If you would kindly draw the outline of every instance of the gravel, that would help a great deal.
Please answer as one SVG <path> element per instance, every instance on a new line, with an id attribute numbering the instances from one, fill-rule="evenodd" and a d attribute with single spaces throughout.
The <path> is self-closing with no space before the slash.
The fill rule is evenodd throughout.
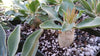
<path id="1" fill-rule="evenodd" d="M 44 56 L 94 56 L 96 52 L 97 53 L 99 49 L 100 51 L 100 44 L 99 40 L 100 42 L 100 37 L 99 37 L 92 35 L 91 35 L 87 32 L 82 31 L 78 29 L 76 29 L 75 36 L 76 36 L 74 41 L 71 45 L 71 46 L 67 48 L 68 47 L 64 48 L 60 48 L 58 42 L 58 35 L 57 31 L 53 30 L 45 30 L 43 36 L 42 34 L 42 38 L 41 36 L 39 42 L 40 40 L 40 43 L 39 46 L 40 44 L 39 49 L 40 51 L 46 55 Z"/>

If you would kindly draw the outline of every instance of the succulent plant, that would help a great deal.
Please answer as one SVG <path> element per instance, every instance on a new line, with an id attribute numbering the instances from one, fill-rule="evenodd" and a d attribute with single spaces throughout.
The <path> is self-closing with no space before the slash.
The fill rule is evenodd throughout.
<path id="1" fill-rule="evenodd" d="M 0 56 L 9 56 L 7 55 L 11 56 L 15 56 L 15 55 L 17 51 L 20 40 L 20 26 L 17 26 L 14 30 L 10 35 L 8 38 L 7 43 L 6 42 L 6 38 L 7 40 L 5 32 L 2 26 L 0 24 Z M 35 56 L 36 53 L 38 48 L 38 40 L 41 35 L 43 30 L 41 29 L 39 30 L 38 30 L 32 33 L 26 40 L 23 47 L 22 51 L 22 55 L 20 56 Z M 6 46 L 6 44 L 7 44 L 7 45 Z"/>
<path id="2" fill-rule="evenodd" d="M 79 14 L 77 10 L 76 12 L 76 9 L 73 5 L 72 1 L 70 0 L 66 0 L 68 1 L 63 0 L 61 6 L 60 4 L 61 7 L 59 9 L 58 14 L 59 12 L 62 17 L 63 15 L 63 21 L 62 22 L 58 19 L 60 19 L 58 16 L 57 12 L 54 11 L 56 10 L 50 9 L 51 10 L 46 10 L 48 7 L 44 9 L 43 7 L 43 9 L 49 14 L 47 15 L 52 15 L 52 17 L 53 15 L 52 20 L 50 20 L 46 21 L 41 24 L 40 23 L 40 28 L 47 29 L 53 29 L 60 30 L 59 37 L 58 38 L 60 47 L 69 47 L 72 42 L 73 42 L 74 38 L 74 32 L 76 28 L 82 29 L 85 28 L 97 27 L 100 26 L 100 17 L 96 17 L 94 18 L 90 17 L 82 21 L 78 22 L 75 21 L 79 20 L 77 19 L 81 17 L 82 13 L 86 12 L 83 10 L 79 10 Z M 58 21 L 62 24 L 60 25 L 56 24 L 55 21 Z M 65 8 L 62 6 L 67 6 Z M 68 3 L 69 1 L 69 4 L 64 4 L 67 3 Z M 91 13 L 90 7 L 88 10 L 90 10 Z M 68 5 L 70 6 L 72 7 L 68 7 Z M 50 12 L 53 11 L 53 13 Z"/>

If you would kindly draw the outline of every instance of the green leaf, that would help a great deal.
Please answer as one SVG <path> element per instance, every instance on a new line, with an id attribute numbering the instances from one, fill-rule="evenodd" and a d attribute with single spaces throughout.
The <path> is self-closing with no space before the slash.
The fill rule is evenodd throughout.
<path id="1" fill-rule="evenodd" d="M 96 27 L 100 26 L 100 17 L 96 17 L 95 19 L 92 18 L 86 19 L 78 24 L 77 24 L 76 28 L 81 28 L 79 29 L 86 28 Z"/>
<path id="2" fill-rule="evenodd" d="M 29 17 L 24 18 L 27 20 L 25 22 L 29 24 L 34 21 L 32 20 L 35 19 L 35 16 L 31 16 Z"/>
<path id="3" fill-rule="evenodd" d="M 14 56 L 15 55 L 18 48 L 18 45 L 20 41 L 20 26 L 17 26 L 13 31 L 8 38 L 8 41 L 7 42 L 8 46 L 9 56 Z"/>
<path id="4" fill-rule="evenodd" d="M 96 17 L 95 14 L 92 13 L 86 10 L 85 9 L 85 13 L 91 17 L 95 18 Z"/>
<path id="5" fill-rule="evenodd" d="M 74 4 L 75 3 L 79 1 L 80 0 L 72 0 Z"/>
<path id="6" fill-rule="evenodd" d="M 7 30 L 11 28 L 8 26 L 10 24 L 7 22 L 2 21 L 1 23 L 0 21 L 0 23 L 2 26 L 4 30 Z"/>
<path id="7" fill-rule="evenodd" d="M 44 23 L 40 24 L 40 28 L 47 29 L 57 29 L 58 30 L 62 28 L 60 25 L 55 24 L 53 20 L 50 20 L 46 21 Z"/>
<path id="8" fill-rule="evenodd" d="M 91 3 L 92 7 L 93 10 L 95 7 L 95 1 L 93 0 L 91 0 L 92 5 Z"/>
<path id="9" fill-rule="evenodd" d="M 72 1 L 70 0 L 63 0 L 63 1 L 60 7 L 59 12 L 60 15 L 63 16 L 63 11 L 62 10 L 66 11 L 68 8 L 73 9 L 74 7 L 74 5 Z"/>
<path id="10" fill-rule="evenodd" d="M 85 11 L 81 10 L 80 10 L 78 15 L 77 13 L 76 20 L 81 17 L 84 12 Z"/>
<path id="11" fill-rule="evenodd" d="M 65 21 L 62 26 L 62 31 L 66 31 L 70 30 L 74 27 L 75 23 L 67 24 Z"/>
<path id="12" fill-rule="evenodd" d="M 96 6 L 97 0 L 87 0 L 88 3 L 91 7 L 93 10 Z"/>
<path id="13" fill-rule="evenodd" d="M 43 22 L 48 20 L 49 19 L 47 15 L 42 15 L 37 17 Z"/>
<path id="14" fill-rule="evenodd" d="M 85 8 L 84 7 L 80 5 L 76 5 L 75 8 L 78 10 L 85 10 Z"/>
<path id="15" fill-rule="evenodd" d="M 55 6 L 55 11 L 58 12 L 60 7 L 60 5 L 56 5 L 58 6 Z"/>
<path id="16" fill-rule="evenodd" d="M 100 1 L 97 5 L 96 13 L 100 13 Z"/>
<path id="17" fill-rule="evenodd" d="M 47 0 L 47 3 L 51 4 L 55 4 L 58 3 L 54 0 Z"/>
<path id="18" fill-rule="evenodd" d="M 30 5 L 29 3 L 29 7 L 32 12 L 35 13 L 39 5 L 40 5 L 38 0 L 34 0 L 36 1 L 32 1 Z"/>
<path id="19" fill-rule="evenodd" d="M 62 29 L 62 31 L 66 31 L 67 27 L 68 24 L 65 22 L 63 22 Z"/>
<path id="20" fill-rule="evenodd" d="M 5 12 L 5 15 L 9 15 L 8 16 L 16 14 L 15 13 L 15 11 L 14 10 L 10 10 L 10 11 Z"/>
<path id="21" fill-rule="evenodd" d="M 88 3 L 86 3 L 88 2 L 84 0 L 80 0 L 80 2 L 85 9 L 91 12 L 92 12 L 92 10 Z"/>
<path id="22" fill-rule="evenodd" d="M 0 0 L 1 3 L 3 1 L 1 0 Z"/>
<path id="23" fill-rule="evenodd" d="M 15 13 L 14 15 L 15 17 L 20 16 L 25 16 L 23 14 L 19 13 Z"/>
<path id="24" fill-rule="evenodd" d="M 28 10 L 26 6 L 25 2 L 23 2 L 20 0 L 14 0 L 13 3 L 19 8 L 24 10 Z M 21 2 L 21 3 L 20 4 L 20 2 Z"/>
<path id="25" fill-rule="evenodd" d="M 95 1 L 97 0 L 87 0 L 87 1 L 89 5 L 92 9 L 93 11 L 95 7 Z"/>
<path id="26" fill-rule="evenodd" d="M 23 46 L 22 53 L 22 55 L 20 56 L 32 56 L 36 54 L 37 48 L 39 46 L 37 46 L 39 38 L 41 35 L 43 31 L 41 28 L 40 30 L 38 30 L 32 33 L 26 40 Z M 36 48 L 36 49 L 35 50 L 35 48 Z"/>
<path id="27" fill-rule="evenodd" d="M 49 16 L 52 20 L 56 20 L 61 22 L 60 18 L 59 18 L 57 13 L 52 7 L 44 6 L 41 8 L 46 12 L 47 12 Z"/>
<path id="28" fill-rule="evenodd" d="M 22 9 L 18 10 L 19 12 L 25 16 L 27 16 L 27 14 L 25 10 L 20 10 Z"/>
<path id="29" fill-rule="evenodd" d="M 38 40 L 36 46 L 35 44 L 32 50 L 30 52 L 28 56 L 32 56 L 31 55 L 33 56 L 36 56 L 37 51 L 38 51 L 39 42 Z M 32 54 L 33 54 L 34 55 L 32 55 Z"/>
<path id="30" fill-rule="evenodd" d="M 6 43 L 6 34 L 2 26 L 0 24 L 0 56 L 7 56 L 7 52 Z"/>

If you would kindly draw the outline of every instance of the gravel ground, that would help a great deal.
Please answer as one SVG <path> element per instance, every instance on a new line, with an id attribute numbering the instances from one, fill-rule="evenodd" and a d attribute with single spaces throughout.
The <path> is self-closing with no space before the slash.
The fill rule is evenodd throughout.
<path id="1" fill-rule="evenodd" d="M 40 36 L 40 43 L 39 50 L 45 54 L 45 56 L 93 56 L 98 52 L 96 51 L 100 50 L 100 37 L 99 37 L 92 35 L 91 36 L 88 32 L 80 31 L 78 28 L 75 33 L 75 39 L 71 46 L 67 48 L 60 48 L 58 42 L 58 35 L 57 31 L 53 30 L 45 30 L 43 35 L 42 36 L 41 38 Z"/>

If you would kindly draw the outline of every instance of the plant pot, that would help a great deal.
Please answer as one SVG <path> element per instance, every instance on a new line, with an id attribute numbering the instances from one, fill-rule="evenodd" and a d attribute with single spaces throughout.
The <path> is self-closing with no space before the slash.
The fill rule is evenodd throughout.
<path id="1" fill-rule="evenodd" d="M 74 40 L 74 35 L 75 29 L 71 29 L 73 30 L 66 31 L 59 34 L 58 41 L 61 48 L 64 47 L 69 47 L 72 43 Z"/>

